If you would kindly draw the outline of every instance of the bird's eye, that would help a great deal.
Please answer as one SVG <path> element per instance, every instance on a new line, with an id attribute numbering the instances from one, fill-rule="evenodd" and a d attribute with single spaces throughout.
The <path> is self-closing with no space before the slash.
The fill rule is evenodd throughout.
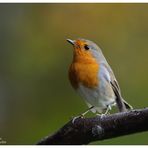
<path id="1" fill-rule="evenodd" d="M 84 45 L 85 50 L 89 50 L 89 46 L 88 45 Z"/>

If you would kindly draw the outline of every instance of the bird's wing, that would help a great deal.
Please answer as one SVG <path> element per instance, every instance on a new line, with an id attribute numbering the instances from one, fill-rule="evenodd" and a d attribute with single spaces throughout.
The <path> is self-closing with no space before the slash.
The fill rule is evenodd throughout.
<path id="1" fill-rule="evenodd" d="M 104 68 L 106 68 L 106 71 L 108 72 L 104 73 L 105 78 L 106 76 L 107 78 L 109 74 L 109 79 L 108 79 L 111 86 L 116 97 L 116 101 L 118 108 L 120 112 L 126 111 L 126 107 L 124 103 L 124 100 L 122 98 L 120 88 L 118 83 L 116 79 L 112 70 L 108 64 L 109 63 L 100 63 L 103 64 Z"/>

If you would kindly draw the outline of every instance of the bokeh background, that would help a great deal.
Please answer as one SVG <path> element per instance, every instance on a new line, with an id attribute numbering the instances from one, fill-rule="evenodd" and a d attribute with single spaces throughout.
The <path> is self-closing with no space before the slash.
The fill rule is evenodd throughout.
<path id="1" fill-rule="evenodd" d="M 142 108 L 148 106 L 148 77 L 148 15 L 148 4 L 0 4 L 0 138 L 4 140 L 9 144 L 34 144 L 39 140 L 50 133 L 53 133 L 73 116 L 75 116 L 84 111 L 87 107 L 84 102 L 75 92 L 72 88 L 68 80 L 68 68 L 72 60 L 72 46 L 66 42 L 66 38 L 75 39 L 81 37 L 94 41 L 101 47 L 108 61 L 112 67 L 121 87 L 123 97 L 135 108 Z M 91 143 L 92 144 L 148 144 L 148 133 L 142 133 Z M 92 113 L 88 115 L 94 116 Z"/>

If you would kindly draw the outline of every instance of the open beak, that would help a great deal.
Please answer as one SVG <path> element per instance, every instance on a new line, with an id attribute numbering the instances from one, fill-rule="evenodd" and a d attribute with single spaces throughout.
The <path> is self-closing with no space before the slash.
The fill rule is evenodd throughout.
<path id="1" fill-rule="evenodd" d="M 68 39 L 67 40 L 70 44 L 74 45 L 74 40 Z"/>

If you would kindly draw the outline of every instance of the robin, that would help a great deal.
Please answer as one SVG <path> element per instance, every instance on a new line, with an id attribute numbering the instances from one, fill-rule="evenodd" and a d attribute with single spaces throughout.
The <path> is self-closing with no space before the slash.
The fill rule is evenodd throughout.
<path id="1" fill-rule="evenodd" d="M 74 50 L 73 51 L 73 59 L 71 64 L 69 68 L 69 79 L 71 83 L 72 86 L 85 101 L 89 108 L 80 116 L 84 116 L 87 112 L 92 111 L 93 113 L 106 114 L 107 114 L 110 109 L 111 111 L 111 107 L 115 105 L 119 108 L 119 112 L 125 112 L 129 109 L 132 109 L 132 106 L 130 105 L 122 98 L 120 89 L 119 85 L 111 68 L 105 58 L 100 48 L 93 42 L 89 40 L 83 39 L 79 39 L 75 40 L 67 39 L 68 42 L 73 45 Z"/>

